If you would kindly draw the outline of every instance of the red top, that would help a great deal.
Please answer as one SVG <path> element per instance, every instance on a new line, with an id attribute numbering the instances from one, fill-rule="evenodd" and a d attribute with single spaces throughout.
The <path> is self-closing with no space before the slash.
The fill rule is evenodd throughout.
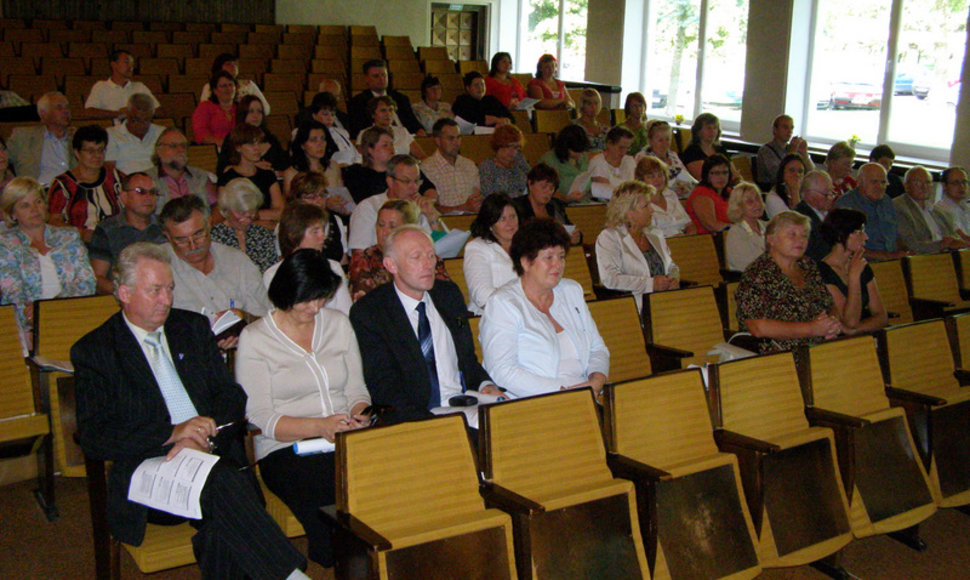
<path id="1" fill-rule="evenodd" d="M 565 83 L 560 80 L 556 80 L 558 87 L 558 91 L 555 93 L 549 89 L 547 85 L 540 79 L 534 78 L 528 83 L 528 87 L 537 86 L 541 88 L 543 97 L 545 99 L 562 99 L 566 98 L 566 90 Z"/>
<path id="2" fill-rule="evenodd" d="M 496 97 L 505 107 L 510 108 L 511 99 L 514 97 L 521 101 L 523 99 L 527 97 L 526 92 L 517 79 L 511 76 L 507 78 L 508 84 L 503 84 L 493 77 L 485 76 L 486 94 Z"/>
<path id="3" fill-rule="evenodd" d="M 704 227 L 698 219 L 693 208 L 693 202 L 699 197 L 705 197 L 709 198 L 713 201 L 715 209 L 715 216 L 718 221 L 725 223 L 730 223 L 727 213 L 728 207 L 728 201 L 717 194 L 717 192 L 711 188 L 706 186 L 698 185 L 693 191 L 689 197 L 686 206 L 686 211 L 697 228 L 697 233 L 712 233 Z"/>
<path id="4" fill-rule="evenodd" d="M 202 144 L 205 137 L 213 136 L 219 139 L 224 139 L 236 125 L 236 107 L 231 108 L 231 113 L 227 113 L 217 103 L 207 100 L 199 103 L 192 116 L 192 123 L 193 139 L 195 143 Z"/>

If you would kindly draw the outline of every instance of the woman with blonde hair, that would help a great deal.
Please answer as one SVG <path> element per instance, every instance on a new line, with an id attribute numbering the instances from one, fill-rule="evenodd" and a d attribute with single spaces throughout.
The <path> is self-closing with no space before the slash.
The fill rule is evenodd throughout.
<path id="1" fill-rule="evenodd" d="M 597 117 L 602 109 L 602 100 L 599 91 L 588 88 L 582 90 L 579 106 L 579 117 L 572 122 L 586 131 L 590 144 L 589 151 L 594 152 L 604 151 L 606 144 L 606 136 L 609 131 L 610 127 L 599 122 Z"/>
<path id="2" fill-rule="evenodd" d="M 696 228 L 674 191 L 668 185 L 668 171 L 666 165 L 658 158 L 647 155 L 638 160 L 634 173 L 635 179 L 654 187 L 657 193 L 651 200 L 651 207 L 653 214 L 652 223 L 654 228 L 662 232 L 664 237 L 696 233 Z"/>
<path id="3" fill-rule="evenodd" d="M 741 272 L 765 251 L 765 232 L 768 222 L 761 219 L 765 208 L 759 188 L 753 183 L 741 182 L 732 190 L 728 202 L 728 216 L 733 224 L 725 235 L 725 252 L 729 270 Z"/>
<path id="4" fill-rule="evenodd" d="M 607 208 L 605 227 L 597 238 L 595 246 L 597 266 L 601 282 L 608 288 L 633 292 L 638 308 L 642 308 L 642 294 L 679 288 L 679 268 L 673 261 L 663 237 L 650 228 L 652 216 L 651 201 L 657 194 L 653 186 L 637 181 L 630 181 L 622 184 L 615 189 Z"/>

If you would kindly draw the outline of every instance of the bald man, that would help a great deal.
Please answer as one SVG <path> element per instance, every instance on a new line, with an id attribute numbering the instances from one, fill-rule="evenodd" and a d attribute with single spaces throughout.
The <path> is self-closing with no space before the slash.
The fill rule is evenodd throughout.
<path id="1" fill-rule="evenodd" d="M 866 232 L 869 237 L 865 247 L 865 257 L 871 261 L 880 261 L 889 260 L 913 254 L 909 251 L 901 248 L 897 245 L 897 228 L 896 213 L 892 201 L 885 193 L 888 182 L 885 168 L 877 163 L 867 163 L 860 168 L 858 187 L 849 191 L 836 201 L 836 206 L 862 211 L 867 217 Z"/>

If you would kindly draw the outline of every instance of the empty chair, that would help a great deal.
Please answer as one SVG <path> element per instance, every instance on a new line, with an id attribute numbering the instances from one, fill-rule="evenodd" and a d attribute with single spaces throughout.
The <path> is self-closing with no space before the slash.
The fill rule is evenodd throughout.
<path id="1" fill-rule="evenodd" d="M 177 75 L 181 74 L 179 66 L 179 60 L 176 58 L 143 58 L 138 63 L 140 75 L 158 75 L 167 77 L 169 75 Z"/>
<path id="2" fill-rule="evenodd" d="M 913 311 L 909 300 L 909 296 L 902 270 L 902 261 L 897 259 L 883 262 L 874 262 L 869 264 L 875 276 L 879 290 L 880 298 L 887 311 L 891 324 L 904 324 L 913 322 Z"/>
<path id="3" fill-rule="evenodd" d="M 540 133 L 557 133 L 567 126 L 571 124 L 571 117 L 569 110 L 542 110 L 536 109 L 535 113 L 536 131 Z"/>
<path id="4" fill-rule="evenodd" d="M 599 331 L 610 353 L 610 366 L 609 381 L 615 383 L 648 376 L 652 374 L 650 360 L 647 354 L 643 333 L 636 304 L 632 296 L 625 296 L 619 298 L 591 301 L 587 305 Z"/>
<path id="5" fill-rule="evenodd" d="M 596 296 L 593 288 L 592 276 L 590 272 L 588 263 L 585 257 L 583 246 L 577 246 L 567 252 L 564 272 L 563 277 L 573 280 L 581 285 L 584 293 L 584 298 L 588 301 L 595 300 Z"/>
<path id="6" fill-rule="evenodd" d="M 339 524 L 335 533 L 336 578 L 428 578 L 446 576 L 458 578 L 506 579 L 515 577 L 512 526 L 508 515 L 496 509 L 487 509 L 479 493 L 478 473 L 466 433 L 464 415 L 448 416 L 378 428 L 344 432 L 337 435 L 335 456 L 337 476 L 336 507 L 325 511 Z"/>
<path id="7" fill-rule="evenodd" d="M 627 467 L 614 470 L 614 474 L 635 480 L 644 544 L 656 578 L 658 568 L 666 564 L 672 578 L 752 578 L 760 572 L 755 529 L 744 499 L 737 459 L 733 454 L 719 452 L 715 441 L 701 373 L 696 369 L 606 386 L 604 420 L 608 450 L 622 458 L 612 464 Z"/>
<path id="8" fill-rule="evenodd" d="M 633 483 L 614 478 L 608 467 L 592 391 L 584 388 L 484 406 L 479 409 L 481 467 L 485 478 L 484 492 L 487 504 L 511 512 L 516 539 L 515 559 L 519 578 L 649 578 L 649 572 L 640 532 Z"/>
<path id="9" fill-rule="evenodd" d="M 847 501 L 836 464 L 836 451 L 831 429 L 810 426 L 806 418 L 793 355 L 787 352 L 722 363 L 711 368 L 710 388 L 716 440 L 721 451 L 730 451 L 738 456 L 747 503 L 758 535 L 760 561 L 764 567 L 800 565 L 828 557 L 852 540 Z"/>
<path id="10" fill-rule="evenodd" d="M 694 235 L 670 237 L 666 240 L 674 262 L 679 266 L 682 280 L 700 284 L 716 285 L 722 282 L 721 267 L 713 236 L 709 234 L 698 234 Z"/>
<path id="11" fill-rule="evenodd" d="M 962 385 L 970 381 L 965 370 L 956 371 L 950 350 L 944 321 L 937 319 L 887 329 L 880 336 L 880 355 L 883 361 L 884 378 L 891 387 L 886 391 L 893 403 L 906 409 L 911 430 L 922 460 L 940 494 L 939 503 L 943 508 L 970 505 L 970 410 L 970 389 Z"/>
<path id="12" fill-rule="evenodd" d="M 966 301 L 961 297 L 954 264 L 949 253 L 909 256 L 903 259 L 903 268 L 915 320 L 934 318 L 964 310 L 970 309 L 970 301 Z"/>
<path id="13" fill-rule="evenodd" d="M 658 371 L 683 368 L 691 364 L 703 364 L 717 360 L 707 354 L 714 346 L 726 340 L 719 311 L 715 299 L 713 289 L 709 286 L 698 287 L 644 294 L 642 314 L 648 350 L 654 369 Z"/>
<path id="14" fill-rule="evenodd" d="M 850 505 L 850 520 L 855 537 L 898 531 L 915 525 L 936 512 L 936 504 L 930 490 L 930 483 L 913 444 L 904 409 L 892 407 L 886 395 L 874 338 L 864 335 L 815 345 L 808 350 L 803 371 L 803 383 L 810 424 L 832 428 L 835 432 L 841 476 Z M 915 546 L 922 545 L 914 531 L 894 536 Z"/>

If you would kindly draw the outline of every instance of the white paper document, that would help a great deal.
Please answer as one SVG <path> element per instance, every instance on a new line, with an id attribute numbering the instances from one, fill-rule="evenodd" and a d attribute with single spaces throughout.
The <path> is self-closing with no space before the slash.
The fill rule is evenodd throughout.
<path id="1" fill-rule="evenodd" d="M 299 455 L 309 455 L 319 453 L 335 452 L 335 443 L 321 437 L 298 441 L 293 444 L 294 452 Z"/>
<path id="2" fill-rule="evenodd" d="M 215 320 L 212 324 L 212 328 L 213 334 L 217 336 L 230 328 L 242 320 L 232 309 L 225 311 L 215 319 Z"/>
<path id="3" fill-rule="evenodd" d="M 338 197 L 344 200 L 344 209 L 349 213 L 353 212 L 357 207 L 348 188 L 340 186 L 342 187 L 327 187 L 327 197 Z"/>
<path id="4" fill-rule="evenodd" d="M 466 231 L 456 229 L 449 232 L 443 237 L 434 242 L 435 253 L 442 259 L 454 258 L 458 256 L 471 234 Z"/>
<path id="5" fill-rule="evenodd" d="M 540 101 L 540 99 L 530 98 L 525 98 L 520 100 L 514 110 L 530 110 L 534 108 L 534 105 Z"/>
<path id="6" fill-rule="evenodd" d="M 181 450 L 172 460 L 168 461 L 162 456 L 147 459 L 140 464 L 131 477 L 128 495 L 128 500 L 165 512 L 192 519 L 202 519 L 200 496 L 212 467 L 220 460 L 218 456 L 186 448 Z"/>

